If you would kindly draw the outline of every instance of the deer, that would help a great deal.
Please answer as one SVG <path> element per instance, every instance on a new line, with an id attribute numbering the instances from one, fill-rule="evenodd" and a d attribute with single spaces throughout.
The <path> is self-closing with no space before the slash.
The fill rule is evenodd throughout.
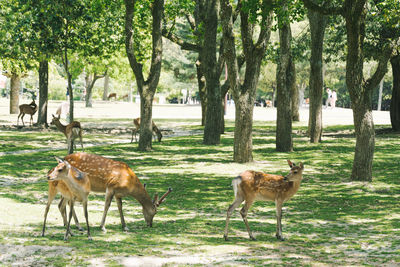
<path id="1" fill-rule="evenodd" d="M 289 160 L 287 160 L 290 167 L 290 172 L 285 176 L 276 175 L 250 170 L 245 171 L 235 178 L 234 178 L 232 182 L 235 198 L 234 202 L 229 207 L 227 211 L 226 224 L 224 234 L 224 239 L 228 241 L 228 227 L 230 217 L 235 209 L 244 201 L 245 201 L 243 208 L 239 211 L 244 222 L 251 240 L 255 240 L 248 223 L 247 216 L 248 211 L 251 206 L 256 200 L 269 201 L 274 201 L 276 206 L 276 220 L 277 218 L 276 235 L 276 239 L 283 241 L 281 220 L 282 218 L 282 209 L 283 203 L 287 201 L 296 194 L 300 186 L 302 179 L 302 174 L 305 166 L 301 163 L 297 166 Z"/>
<path id="2" fill-rule="evenodd" d="M 71 122 L 67 125 L 63 125 L 60 121 L 60 115 L 57 116 L 57 117 L 52 114 L 53 118 L 50 124 L 56 126 L 58 130 L 62 132 L 66 137 L 67 138 L 68 150 L 69 151 L 74 140 L 78 137 L 79 137 L 81 144 L 82 150 L 84 150 L 83 146 L 82 137 L 82 130 L 80 122 L 76 121 Z"/>
<path id="3" fill-rule="evenodd" d="M 89 179 L 87 175 L 83 172 L 77 168 L 71 165 L 68 161 L 55 157 L 59 164 L 49 173 L 47 177 L 49 181 L 63 181 L 67 185 L 71 192 L 72 197 L 69 202 L 70 210 L 68 219 L 66 232 L 64 236 L 64 240 L 67 241 L 70 235 L 72 235 L 70 231 L 70 225 L 71 219 L 73 215 L 74 209 L 74 204 L 76 200 L 82 202 L 87 228 L 87 232 L 88 240 L 92 240 L 89 223 L 88 216 L 87 206 L 88 202 L 88 196 L 91 190 L 91 184 Z"/>
<path id="4" fill-rule="evenodd" d="M 24 124 L 23 117 L 26 115 L 24 114 L 28 114 L 31 116 L 30 119 L 30 126 L 32 126 L 33 120 L 33 116 L 36 112 L 38 108 L 36 102 L 35 104 L 35 100 L 34 100 L 29 104 L 25 104 L 19 105 L 19 108 L 20 112 L 17 119 L 17 124 L 18 126 L 19 119 L 21 116 L 21 120 L 24 126 L 25 126 Z"/>
<path id="5" fill-rule="evenodd" d="M 113 99 L 116 100 L 117 94 L 115 93 L 110 93 L 107 98 L 109 101 L 111 98 L 115 98 Z"/>
<path id="6" fill-rule="evenodd" d="M 42 231 L 42 237 L 46 236 L 45 235 L 46 222 L 48 213 L 50 206 L 59 191 L 61 194 L 61 198 L 58 207 L 63 219 L 64 226 L 67 226 L 66 206 L 71 200 L 74 196 L 68 186 L 65 182 L 61 180 L 55 181 L 48 181 L 48 199 L 47 204 L 45 209 L 43 226 Z M 75 224 L 79 231 L 83 231 L 83 229 L 80 225 L 78 220 L 74 208 L 72 211 Z M 55 167 L 48 172 L 48 175 L 54 171 Z"/>
<path id="7" fill-rule="evenodd" d="M 157 194 L 151 199 L 145 187 L 130 167 L 126 163 L 106 158 L 99 155 L 91 154 L 83 152 L 78 153 L 70 154 L 65 157 L 64 161 L 68 162 L 74 167 L 82 171 L 90 181 L 91 187 L 91 191 L 96 192 L 101 192 L 105 193 L 105 202 L 103 215 L 100 226 L 102 231 L 106 233 L 105 222 L 107 214 L 113 197 L 115 197 L 119 212 L 123 231 L 128 231 L 125 221 L 122 208 L 122 198 L 128 196 L 135 198 L 142 206 L 142 210 L 147 226 L 152 227 L 154 217 L 158 208 L 173 189 L 168 188 L 167 192 L 159 199 Z"/>
<path id="8" fill-rule="evenodd" d="M 135 118 L 137 119 L 133 119 L 133 123 L 135 127 L 135 128 L 132 129 L 132 131 L 131 144 L 133 141 L 133 137 L 135 134 L 135 141 L 137 141 L 137 133 L 138 133 L 140 129 L 140 125 L 141 119 L 139 118 Z M 152 119 L 152 127 L 153 137 L 157 136 L 158 140 L 160 143 L 163 136 L 161 132 L 157 126 L 156 125 L 154 121 Z"/>

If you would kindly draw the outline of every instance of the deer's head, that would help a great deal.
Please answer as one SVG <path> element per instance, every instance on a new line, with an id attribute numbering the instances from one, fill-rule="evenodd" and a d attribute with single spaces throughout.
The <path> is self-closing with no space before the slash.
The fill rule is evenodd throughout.
<path id="1" fill-rule="evenodd" d="M 295 163 L 294 163 L 289 160 L 287 160 L 288 163 L 291 169 L 290 170 L 290 171 L 284 178 L 285 181 L 301 181 L 302 179 L 302 173 L 304 169 L 304 165 L 301 163 L 299 163 L 297 167 Z"/>
<path id="2" fill-rule="evenodd" d="M 51 125 L 55 125 L 56 123 L 60 122 L 60 115 L 56 116 L 55 117 L 52 113 L 52 117 L 53 117 L 51 122 L 50 123 Z"/>
<path id="3" fill-rule="evenodd" d="M 168 188 L 167 192 L 159 199 L 158 196 L 158 194 L 156 193 L 152 202 L 152 208 L 150 209 L 146 209 L 144 205 L 143 207 L 143 211 L 144 217 L 146 222 L 149 227 L 152 227 L 153 219 L 155 215 L 157 212 L 157 208 L 163 203 L 165 199 L 172 190 L 172 188 Z M 146 191 L 146 184 L 144 184 L 144 188 Z"/>
<path id="4" fill-rule="evenodd" d="M 49 181 L 61 180 L 65 180 L 69 178 L 67 177 L 72 177 L 76 179 L 80 180 L 84 177 L 84 173 L 78 169 L 74 167 L 67 161 L 61 159 L 57 157 L 55 157 L 58 162 L 58 165 L 49 171 L 47 177 Z"/>

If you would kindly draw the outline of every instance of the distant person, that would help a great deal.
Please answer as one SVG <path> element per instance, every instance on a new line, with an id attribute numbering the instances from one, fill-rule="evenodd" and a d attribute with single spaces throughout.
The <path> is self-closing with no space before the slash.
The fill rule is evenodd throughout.
<path id="1" fill-rule="evenodd" d="M 332 101 L 331 103 L 332 99 L 332 90 L 331 92 L 330 88 L 327 88 L 326 90 L 328 97 L 326 101 L 325 107 L 327 108 L 329 104 L 330 105 L 331 105 L 332 108 Z"/>
<path id="2" fill-rule="evenodd" d="M 334 89 L 332 93 L 331 106 L 333 108 L 335 108 L 337 99 L 337 94 L 335 90 Z"/>

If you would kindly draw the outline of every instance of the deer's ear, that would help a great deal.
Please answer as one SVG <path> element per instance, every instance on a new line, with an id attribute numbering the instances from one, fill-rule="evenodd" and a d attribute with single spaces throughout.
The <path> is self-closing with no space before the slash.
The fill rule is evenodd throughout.
<path id="1" fill-rule="evenodd" d="M 58 162 L 59 163 L 63 163 L 64 161 L 60 158 L 56 156 L 54 156 L 55 158 Z"/>
<path id="2" fill-rule="evenodd" d="M 53 113 L 52 116 L 54 118 L 56 118 Z"/>
<path id="3" fill-rule="evenodd" d="M 85 173 L 74 167 L 70 165 L 69 165 L 72 171 L 72 174 L 76 179 L 81 180 L 84 178 L 85 174 Z"/>
<path id="4" fill-rule="evenodd" d="M 304 169 L 304 167 L 303 163 L 300 162 L 299 165 L 300 168 L 303 169 Z"/>
<path id="5" fill-rule="evenodd" d="M 287 161 L 289 166 L 290 166 L 291 169 L 294 165 L 294 162 L 293 164 L 289 159 Z"/>

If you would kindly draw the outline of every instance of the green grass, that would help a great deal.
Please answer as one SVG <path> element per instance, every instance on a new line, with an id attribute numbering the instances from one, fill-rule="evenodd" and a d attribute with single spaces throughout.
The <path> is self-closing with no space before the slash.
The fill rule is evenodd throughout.
<path id="1" fill-rule="evenodd" d="M 400 265 L 400 204 L 400 141 L 399 134 L 381 130 L 386 126 L 378 126 L 374 162 L 373 183 L 349 182 L 355 144 L 352 126 L 337 126 L 326 128 L 322 144 L 310 144 L 305 134 L 306 127 L 302 125 L 294 126 L 294 153 L 279 153 L 275 151 L 275 127 L 273 123 L 255 122 L 253 142 L 255 162 L 246 164 L 233 163 L 233 121 L 227 121 L 226 134 L 222 136 L 221 145 L 215 146 L 202 145 L 202 135 L 168 138 L 161 143 L 154 143 L 152 152 L 139 152 L 136 144 L 120 144 L 89 147 L 85 151 L 102 155 L 128 163 L 143 182 L 147 183 L 150 195 L 161 194 L 172 186 L 173 190 L 165 203 L 161 205 L 155 218 L 153 228 L 146 227 L 139 202 L 128 198 L 124 200 L 124 211 L 129 233 L 122 232 L 115 201 L 111 206 L 106 225 L 108 232 L 103 234 L 98 227 L 101 220 L 104 196 L 91 194 L 89 205 L 89 218 L 94 241 L 88 242 L 84 232 L 72 237 L 68 243 L 63 241 L 64 228 L 55 200 L 50 210 L 45 237 L 40 236 L 44 209 L 47 198 L 47 182 L 45 177 L 48 170 L 56 164 L 53 155 L 65 156 L 65 149 L 24 154 L 2 155 L 0 160 L 0 249 L 21 245 L 27 249 L 37 246 L 41 249 L 30 255 L 36 263 L 59 266 L 72 265 L 89 265 L 98 262 L 117 267 L 126 260 L 132 263 L 152 257 L 164 259 L 200 257 L 199 262 L 224 265 L 283 266 L 346 265 Z M 249 222 L 257 241 L 250 241 L 238 211 L 232 217 L 230 227 L 230 240 L 225 242 L 222 238 L 227 208 L 233 200 L 233 194 L 230 184 L 233 177 L 247 169 L 255 169 L 271 173 L 284 174 L 289 170 L 286 161 L 289 157 L 294 162 L 302 161 L 305 165 L 304 179 L 298 193 L 284 205 L 283 231 L 286 241 L 280 242 L 275 239 L 275 212 L 273 202 L 255 202 L 249 213 Z M 56 132 L 32 132 L 28 135 L 15 131 L 1 131 L 1 139 L 15 151 L 42 147 L 39 141 L 60 138 Z M 89 142 L 97 140 L 104 141 L 111 135 L 92 131 L 84 138 Z M 84 225 L 81 204 L 76 207 L 80 221 Z M 198 130 L 202 128 L 190 121 L 187 130 Z M 2 264 L 11 265 L 14 257 L 3 258 Z M 159 123 L 166 126 L 170 121 L 164 120 Z M 177 125 L 181 125 L 184 121 L 176 121 Z M 56 252 L 44 249 L 52 247 Z M 172 259 L 169 265 L 176 265 Z"/>

